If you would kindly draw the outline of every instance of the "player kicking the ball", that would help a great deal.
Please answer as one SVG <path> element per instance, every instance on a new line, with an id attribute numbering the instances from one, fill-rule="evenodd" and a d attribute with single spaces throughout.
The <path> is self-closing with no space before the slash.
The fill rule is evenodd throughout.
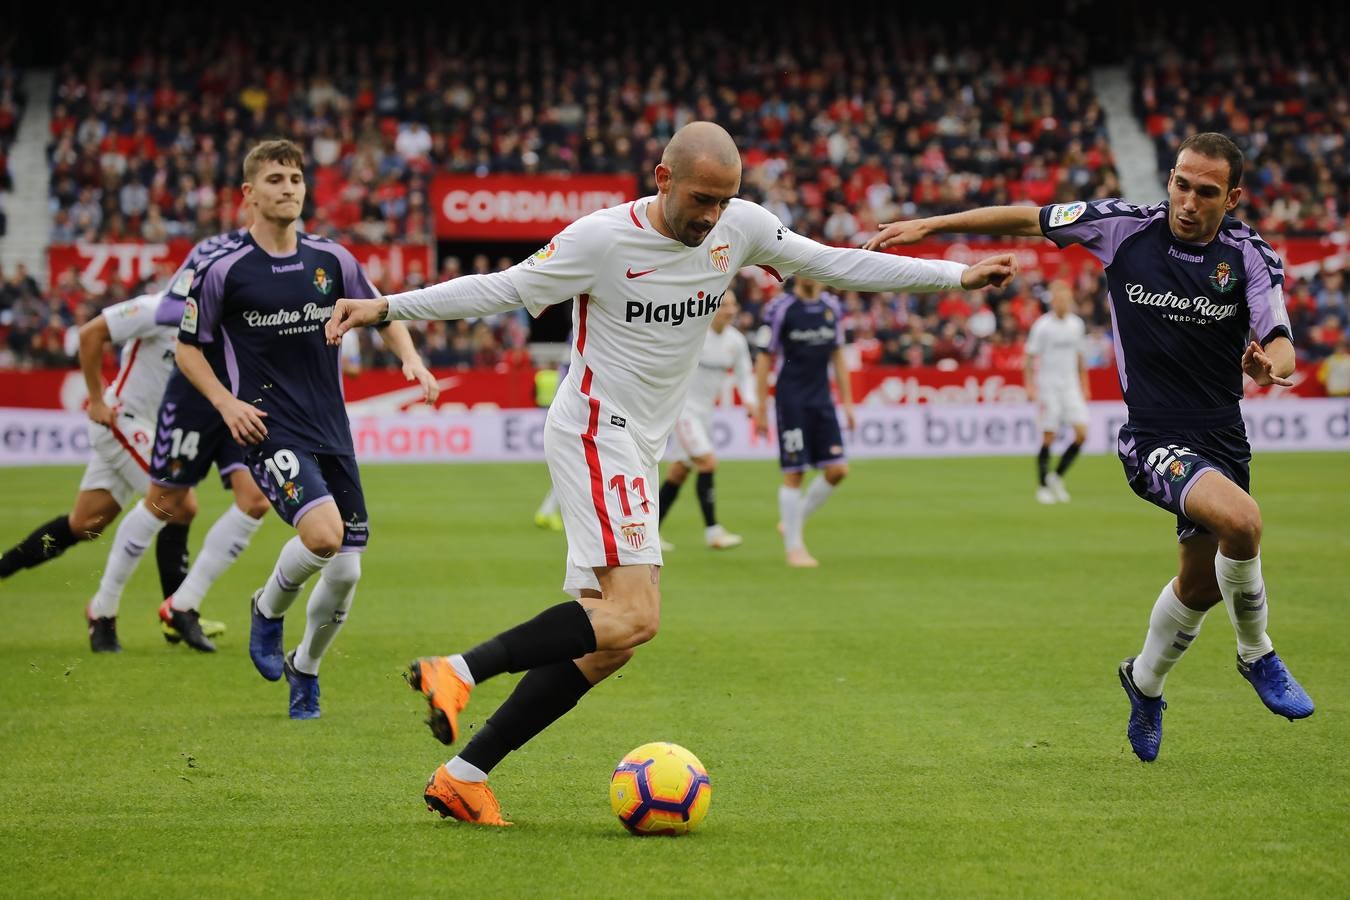
<path id="1" fill-rule="evenodd" d="M 759 264 L 779 276 L 799 271 L 844 288 L 864 290 L 946 290 L 1006 283 L 1016 272 L 1011 255 L 990 258 L 970 267 L 829 247 L 793 234 L 762 206 L 734 199 L 740 188 L 741 158 L 730 136 L 715 123 L 695 121 L 674 134 L 654 172 L 659 194 L 587 215 L 568 226 L 536 254 L 505 272 L 465 277 L 387 298 L 340 300 L 327 329 L 334 344 L 348 328 L 389 319 L 447 319 L 486 315 L 523 306 L 535 315 L 561 298 L 574 297 L 574 341 L 569 372 L 549 409 L 545 430 L 545 454 L 561 507 L 569 547 L 563 589 L 580 601 L 560 604 L 460 654 L 421 658 L 412 664 L 408 680 L 430 703 L 432 733 L 447 745 L 459 736 L 458 717 L 476 684 L 506 672 L 528 673 L 458 756 L 436 770 L 423 792 L 428 807 L 444 815 L 483 825 L 506 825 L 486 778 L 498 763 L 576 705 L 592 687 L 627 663 L 637 647 L 657 635 L 660 613 L 659 571 L 662 563 L 655 492 L 658 459 L 675 424 L 704 342 L 707 326 L 738 269 Z"/>
<path id="2" fill-rule="evenodd" d="M 1230 215 L 1242 196 L 1243 154 L 1228 137 L 1206 132 L 1183 140 L 1168 183 L 1167 201 L 1143 207 L 1113 199 L 1035 207 L 993 207 L 928 219 L 885 225 L 868 247 L 911 243 L 938 231 L 1047 237 L 1061 247 L 1079 243 L 1103 262 L 1108 281 L 1118 372 L 1130 418 L 1119 432 L 1118 451 L 1128 482 L 1138 496 L 1176 515 L 1180 571 L 1166 582 L 1153 607 L 1141 652 L 1119 664 L 1118 675 L 1131 707 L 1126 733 L 1134 752 L 1143 762 L 1156 759 L 1162 739 L 1163 686 L 1168 674 L 1193 643 L 1210 608 L 1223 603 L 1237 636 L 1237 669 L 1271 712 L 1295 720 L 1313 714 L 1313 702 L 1276 654 L 1267 632 L 1268 608 L 1260 555 L 1263 526 L 1260 509 L 1249 492 L 1251 454 L 1239 405 L 1244 372 L 1259 385 L 1288 384 L 1295 357 L 1282 291 L 1284 276 L 1279 256 L 1252 229 Z"/>

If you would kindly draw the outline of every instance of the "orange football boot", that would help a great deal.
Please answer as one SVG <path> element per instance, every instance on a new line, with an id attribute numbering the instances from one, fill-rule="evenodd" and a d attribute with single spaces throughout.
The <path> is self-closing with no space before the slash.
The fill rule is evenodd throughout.
<path id="1" fill-rule="evenodd" d="M 468 782 L 454 779 L 443 765 L 438 767 L 429 780 L 424 791 L 424 800 L 429 810 L 440 814 L 442 818 L 449 817 L 472 824 L 505 827 L 513 824 L 503 819 L 498 801 L 486 782 Z"/>
<path id="2" fill-rule="evenodd" d="M 472 687 L 456 673 L 446 656 L 419 658 L 410 664 L 405 677 L 410 686 L 426 696 L 430 712 L 427 722 L 434 736 L 445 745 L 453 744 L 458 736 L 457 714 L 466 706 Z"/>

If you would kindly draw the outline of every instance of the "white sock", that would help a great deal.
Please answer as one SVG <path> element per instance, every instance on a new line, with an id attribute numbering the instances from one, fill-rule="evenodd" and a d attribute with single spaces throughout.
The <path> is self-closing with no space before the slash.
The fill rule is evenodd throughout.
<path id="1" fill-rule="evenodd" d="M 305 634 L 293 657 L 293 666 L 302 673 L 317 675 L 322 657 L 343 626 L 351 606 L 360 576 L 360 553 L 344 552 L 336 555 L 323 570 L 307 601 Z"/>
<path id="2" fill-rule="evenodd" d="M 306 548 L 299 537 L 295 536 L 284 545 L 279 555 L 273 572 L 269 577 L 257 602 L 258 610 L 265 616 L 273 619 L 283 617 L 297 596 L 298 592 L 308 578 L 326 566 L 331 561 L 313 553 Z"/>
<path id="3" fill-rule="evenodd" d="M 476 682 L 463 656 L 459 654 L 456 654 L 451 656 L 447 657 L 447 661 L 459 676 L 471 687 L 475 686 Z"/>
<path id="4" fill-rule="evenodd" d="M 186 577 L 173 596 L 171 605 L 175 609 L 184 611 L 198 609 L 211 586 L 245 549 L 262 523 L 262 519 L 255 519 L 232 504 L 212 526 L 208 532 L 201 550 L 192 564 Z"/>
<path id="5" fill-rule="evenodd" d="M 544 498 L 536 514 L 539 516 L 550 516 L 556 514 L 559 510 L 559 503 L 555 491 L 550 489 Z"/>
<path id="6" fill-rule="evenodd" d="M 141 503 L 137 503 L 123 517 L 116 531 L 99 587 L 89 606 L 90 615 L 98 618 L 115 617 L 118 613 L 121 597 L 126 584 L 134 572 L 142 556 L 166 523 L 157 517 Z"/>
<path id="7" fill-rule="evenodd" d="M 779 486 L 779 502 L 780 516 L 784 530 L 783 537 L 785 548 L 789 551 L 802 548 L 803 544 L 802 528 L 803 524 L 801 489 L 785 486 Z"/>
<path id="8" fill-rule="evenodd" d="M 1169 579 L 1156 601 L 1150 617 L 1149 626 L 1143 648 L 1133 664 L 1133 680 L 1140 691 L 1151 698 L 1161 696 L 1166 675 L 1195 641 L 1207 611 L 1198 611 L 1185 606 L 1178 598 Z"/>
<path id="9" fill-rule="evenodd" d="M 1215 558 L 1215 568 L 1218 584 L 1231 622 L 1236 634 L 1238 655 L 1245 662 L 1250 663 L 1273 651 L 1273 646 L 1266 632 L 1268 621 L 1268 609 L 1265 585 L 1262 578 L 1259 552 L 1251 560 L 1231 560 L 1219 552 Z"/>
<path id="10" fill-rule="evenodd" d="M 821 507 L 834 491 L 835 486 L 829 483 L 825 477 L 818 475 L 807 488 L 802 509 L 802 515 L 803 521 Z"/>
<path id="11" fill-rule="evenodd" d="M 451 776 L 459 780 L 469 782 L 485 782 L 488 777 L 487 773 L 457 756 L 444 765 Z"/>

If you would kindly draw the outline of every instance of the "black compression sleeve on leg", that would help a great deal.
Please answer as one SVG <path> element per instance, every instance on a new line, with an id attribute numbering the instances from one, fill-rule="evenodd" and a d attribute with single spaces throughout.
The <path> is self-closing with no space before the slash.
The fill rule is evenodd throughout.
<path id="1" fill-rule="evenodd" d="M 37 528 L 22 541 L 0 556 L 0 578 L 5 578 L 22 569 L 33 567 L 61 555 L 64 550 L 78 542 L 69 525 L 68 514 L 62 514 Z"/>
<path id="2" fill-rule="evenodd" d="M 156 558 L 163 597 L 168 598 L 174 594 L 185 578 L 189 568 L 189 557 L 187 543 L 189 526 L 180 524 L 169 523 L 162 528 L 156 539 Z"/>
<path id="3" fill-rule="evenodd" d="M 661 486 L 658 499 L 658 521 L 663 522 L 668 510 L 675 500 L 682 486 L 667 480 Z"/>
<path id="4" fill-rule="evenodd" d="M 1058 475 L 1063 476 L 1075 460 L 1080 451 L 1082 443 L 1073 443 L 1066 449 L 1061 458 L 1056 469 Z"/>
<path id="5" fill-rule="evenodd" d="M 460 758 L 488 773 L 509 753 L 519 748 L 573 708 L 592 686 L 572 660 L 529 670 L 507 699 L 477 732 L 460 754 Z"/>
<path id="6" fill-rule="evenodd" d="M 717 524 L 715 509 L 715 500 L 713 483 L 714 477 L 714 472 L 698 472 L 696 483 L 697 495 L 706 527 L 711 527 Z"/>
<path id="7" fill-rule="evenodd" d="M 1041 487 L 1045 486 L 1049 469 L 1050 455 L 1050 447 L 1043 445 L 1040 450 L 1037 458 L 1038 476 L 1038 483 Z"/>
<path id="8" fill-rule="evenodd" d="M 494 637 L 462 655 L 476 683 L 506 671 L 518 672 L 582 657 L 596 649 L 596 636 L 587 612 L 579 603 L 570 601 L 548 608 L 534 618 Z"/>

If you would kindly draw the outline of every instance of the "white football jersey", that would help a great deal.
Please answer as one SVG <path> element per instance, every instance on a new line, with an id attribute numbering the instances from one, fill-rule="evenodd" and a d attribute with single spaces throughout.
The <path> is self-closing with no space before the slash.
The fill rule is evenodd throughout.
<path id="1" fill-rule="evenodd" d="M 1080 384 L 1080 359 L 1084 357 L 1086 328 L 1080 317 L 1071 313 L 1061 319 L 1052 313 L 1045 313 L 1034 322 L 1025 345 L 1025 353 L 1039 357 L 1037 384 L 1052 387 Z"/>
<path id="2" fill-rule="evenodd" d="M 703 346 L 684 406 L 685 414 L 703 416 L 710 412 L 723 392 L 729 380 L 733 379 L 743 402 L 753 405 L 755 401 L 755 390 L 748 343 L 744 334 L 728 323 L 719 334 L 708 328 Z"/>
<path id="3" fill-rule="evenodd" d="M 676 422 L 708 330 L 708 322 L 739 268 L 760 265 L 780 279 L 797 271 L 840 288 L 862 290 L 904 289 L 919 290 L 959 289 L 964 265 L 830 247 L 792 233 L 772 213 L 753 203 L 733 198 L 701 245 L 691 248 L 656 231 L 646 215 L 653 196 L 586 215 L 572 223 L 537 253 L 506 272 L 522 302 L 532 314 L 574 296 L 574 340 L 570 369 L 554 403 L 576 403 L 607 423 L 623 424 L 648 460 L 657 461 Z"/>
<path id="4" fill-rule="evenodd" d="M 107 323 L 112 342 L 123 345 L 119 372 L 103 396 L 107 404 L 151 423 L 155 420 L 167 381 L 175 366 L 174 353 L 183 304 L 157 293 L 139 296 L 107 307 L 101 313 Z"/>

